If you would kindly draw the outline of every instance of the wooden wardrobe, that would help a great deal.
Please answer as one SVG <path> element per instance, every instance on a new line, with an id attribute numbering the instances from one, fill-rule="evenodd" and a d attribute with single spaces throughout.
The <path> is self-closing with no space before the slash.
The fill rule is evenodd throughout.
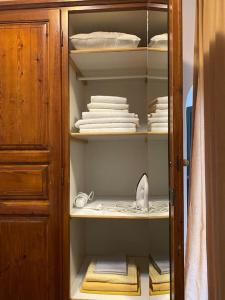
<path id="1" fill-rule="evenodd" d="M 182 71 L 181 0 L 64 0 L 3 0 L 0 4 L 0 299 L 5 300 L 81 300 L 71 295 L 71 250 L 73 255 L 73 247 L 79 247 L 84 232 L 90 252 L 94 244 L 90 235 L 97 236 L 97 228 L 108 226 L 110 236 L 113 229 L 121 227 L 121 233 L 128 226 L 130 230 L 144 220 L 134 220 L 131 226 L 131 221 L 123 218 L 96 218 L 96 216 L 72 216 L 71 211 L 71 181 L 70 158 L 80 154 L 84 160 L 90 157 L 82 155 L 82 149 L 86 149 L 89 138 L 71 134 L 71 71 L 75 66 L 71 61 L 69 37 L 71 33 L 71 24 L 79 27 L 76 15 L 84 13 L 95 13 L 98 19 L 98 14 L 123 12 L 132 12 L 130 16 L 140 15 L 140 11 L 164 12 L 168 14 L 169 45 L 168 58 L 168 88 L 170 100 L 169 113 L 168 166 L 169 178 L 170 214 L 168 219 L 169 229 L 171 272 L 171 299 L 180 300 L 184 299 L 184 277 L 183 266 L 184 262 L 183 231 L 183 132 Z M 85 78 L 79 82 L 81 89 L 91 89 L 86 94 L 99 90 Z M 71 148 L 71 143 L 76 143 L 79 154 Z M 87 151 L 98 151 L 95 143 L 95 148 Z M 80 161 L 78 155 L 75 170 Z M 99 299 L 92 296 L 83 299 Z M 154 300 L 154 296 L 145 298 Z M 139 86 L 145 85 L 143 81 Z"/>

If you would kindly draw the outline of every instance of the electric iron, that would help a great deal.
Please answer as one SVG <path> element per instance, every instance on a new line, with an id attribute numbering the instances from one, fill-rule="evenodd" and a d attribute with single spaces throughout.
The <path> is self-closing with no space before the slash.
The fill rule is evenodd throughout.
<path id="1" fill-rule="evenodd" d="M 149 206 L 148 195 L 149 189 L 148 178 L 146 173 L 144 173 L 141 177 L 138 183 L 136 191 L 136 208 L 144 212 L 148 212 L 149 210 Z"/>

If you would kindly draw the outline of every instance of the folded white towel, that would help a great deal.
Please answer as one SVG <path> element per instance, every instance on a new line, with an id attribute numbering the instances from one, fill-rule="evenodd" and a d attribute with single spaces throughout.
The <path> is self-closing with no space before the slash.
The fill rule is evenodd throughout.
<path id="1" fill-rule="evenodd" d="M 156 103 L 158 104 L 153 105 L 157 111 L 157 109 L 162 110 L 163 110 L 167 109 L 168 111 L 168 104 L 164 103 L 162 104 Z"/>
<path id="2" fill-rule="evenodd" d="M 104 96 L 98 95 L 100 96 L 91 96 L 91 102 L 94 103 L 109 103 L 122 104 L 126 104 L 127 102 L 127 98 L 115 96 Z"/>
<path id="3" fill-rule="evenodd" d="M 151 38 L 151 40 L 149 44 L 149 47 L 155 48 L 159 47 L 162 48 L 167 49 L 168 45 L 168 35 L 166 32 L 165 34 L 157 35 Z"/>
<path id="4" fill-rule="evenodd" d="M 80 125 L 80 129 L 90 129 L 107 128 L 122 128 L 120 127 L 127 128 L 136 128 L 136 124 L 132 123 L 106 123 L 102 124 L 88 124 Z"/>
<path id="5" fill-rule="evenodd" d="M 157 112 L 149 114 L 148 116 L 153 117 L 164 117 L 168 116 L 168 110 L 160 110 L 160 112 Z"/>
<path id="6" fill-rule="evenodd" d="M 119 109 L 121 110 L 115 109 L 89 109 L 90 112 L 119 112 L 117 111 L 126 112 L 128 113 L 130 111 L 127 109 Z"/>
<path id="7" fill-rule="evenodd" d="M 113 118 L 102 118 L 86 119 L 82 119 L 78 120 L 75 124 L 75 127 L 78 128 L 81 126 L 79 125 L 92 124 L 96 124 L 113 123 L 122 123 L 121 126 L 123 126 L 123 123 L 133 123 L 137 125 L 139 125 L 139 118 L 120 118 L 117 117 Z"/>
<path id="8" fill-rule="evenodd" d="M 117 110 L 119 111 L 98 112 L 84 112 L 82 113 L 82 117 L 83 119 L 98 118 L 105 118 L 109 117 L 109 118 L 113 117 L 134 118 L 138 116 L 134 113 L 129 113 L 121 111 Z"/>
<path id="9" fill-rule="evenodd" d="M 168 123 L 168 117 L 151 117 L 148 119 L 149 123 Z"/>
<path id="10" fill-rule="evenodd" d="M 123 104 L 107 103 L 91 103 L 87 104 L 88 109 L 111 109 L 118 110 L 129 109 L 129 105 L 127 104 Z"/>
<path id="11" fill-rule="evenodd" d="M 126 275 L 127 273 L 127 265 L 126 256 L 124 255 L 116 255 L 118 256 L 110 257 L 102 257 L 97 259 L 96 262 L 94 272 L 96 273 L 111 274 L 115 274 Z"/>
<path id="12" fill-rule="evenodd" d="M 153 112 L 156 113 L 160 113 L 161 114 L 163 112 L 167 114 L 168 116 L 168 109 L 157 109 Z"/>
<path id="13" fill-rule="evenodd" d="M 80 133 L 132 133 L 136 132 L 136 128 L 124 128 L 120 127 L 122 128 L 106 128 L 90 129 L 80 129 Z"/>
<path id="14" fill-rule="evenodd" d="M 168 127 L 168 123 L 152 123 L 151 126 L 151 128 L 162 127 Z"/>
<path id="15" fill-rule="evenodd" d="M 165 97 L 159 97 L 155 99 L 151 102 L 151 106 L 153 104 L 168 104 L 168 96 L 163 96 Z"/>
<path id="16" fill-rule="evenodd" d="M 148 110 L 149 113 L 160 112 L 158 111 L 166 110 L 167 112 L 168 108 L 168 104 L 162 103 L 163 104 L 158 103 L 157 104 L 149 105 Z"/>
<path id="17" fill-rule="evenodd" d="M 159 127 L 157 128 L 151 128 L 150 132 L 163 132 L 167 133 L 168 131 L 168 127 Z"/>

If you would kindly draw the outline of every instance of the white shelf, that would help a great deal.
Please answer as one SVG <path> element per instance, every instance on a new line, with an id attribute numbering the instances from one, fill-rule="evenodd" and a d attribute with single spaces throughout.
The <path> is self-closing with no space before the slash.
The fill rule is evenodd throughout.
<path id="1" fill-rule="evenodd" d="M 142 131 L 138 131 L 134 133 L 125 133 L 127 132 L 121 133 L 85 133 L 73 132 L 70 134 L 72 138 L 78 141 L 86 142 L 95 140 L 118 140 L 141 139 L 146 138 L 146 140 L 159 141 L 166 141 L 168 138 L 168 132 L 152 132 Z"/>
<path id="2" fill-rule="evenodd" d="M 148 78 L 163 80 L 167 79 L 167 51 L 163 49 L 152 49 L 144 47 L 129 49 L 102 49 L 80 50 L 71 50 L 70 52 L 71 64 L 77 74 L 77 78 L 84 81 L 95 80 L 132 79 L 139 78 L 147 79 L 147 62 L 149 58 L 149 63 L 148 65 L 151 70 L 149 74 Z"/>
<path id="3" fill-rule="evenodd" d="M 134 204 L 134 199 L 121 197 L 105 198 L 107 197 L 96 197 L 96 199 L 88 204 L 83 208 L 74 208 L 71 210 L 70 217 L 73 218 L 96 218 L 119 219 L 142 219 L 146 220 L 157 219 L 169 219 L 169 211 L 165 212 L 150 211 L 149 213 L 143 213 L 139 211 L 138 212 L 125 210 L 124 207 L 130 207 Z M 162 199 L 163 200 L 168 203 L 165 198 L 158 197 L 151 200 L 155 200 L 150 202 L 150 206 L 154 204 L 161 203 Z M 115 203 L 118 203 L 118 207 L 115 208 Z"/>
<path id="4" fill-rule="evenodd" d="M 80 287 L 89 263 L 91 258 L 89 257 L 83 265 L 79 273 L 76 277 L 76 280 L 74 280 L 71 290 L 71 300 L 81 300 L 85 299 L 90 300 L 131 300 L 133 299 L 138 300 L 144 300 L 148 299 L 153 300 L 167 300 L 171 299 L 169 294 L 157 296 L 150 296 L 149 293 L 149 275 L 148 268 L 149 262 L 147 257 L 136 257 L 135 259 L 140 271 L 140 277 L 141 295 L 139 296 L 114 295 L 93 294 L 81 293 L 80 291 Z"/>

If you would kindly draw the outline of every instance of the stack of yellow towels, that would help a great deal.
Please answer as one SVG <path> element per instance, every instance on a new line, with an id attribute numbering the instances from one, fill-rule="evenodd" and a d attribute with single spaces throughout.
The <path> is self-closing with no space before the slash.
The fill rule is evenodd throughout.
<path id="1" fill-rule="evenodd" d="M 150 295 L 156 295 L 169 294 L 170 292 L 170 275 L 169 271 L 167 272 L 159 272 L 159 270 L 160 269 L 156 268 L 154 261 L 152 260 L 149 265 L 149 271 L 150 289 Z"/>
<path id="2" fill-rule="evenodd" d="M 93 259 L 90 263 L 87 270 L 86 274 L 81 286 L 81 292 L 85 293 L 102 294 L 128 295 L 140 295 L 140 289 L 138 277 L 138 270 L 136 265 L 133 259 L 127 259 L 127 275 L 104 273 L 106 274 L 95 272 L 96 264 L 96 259 Z"/>

